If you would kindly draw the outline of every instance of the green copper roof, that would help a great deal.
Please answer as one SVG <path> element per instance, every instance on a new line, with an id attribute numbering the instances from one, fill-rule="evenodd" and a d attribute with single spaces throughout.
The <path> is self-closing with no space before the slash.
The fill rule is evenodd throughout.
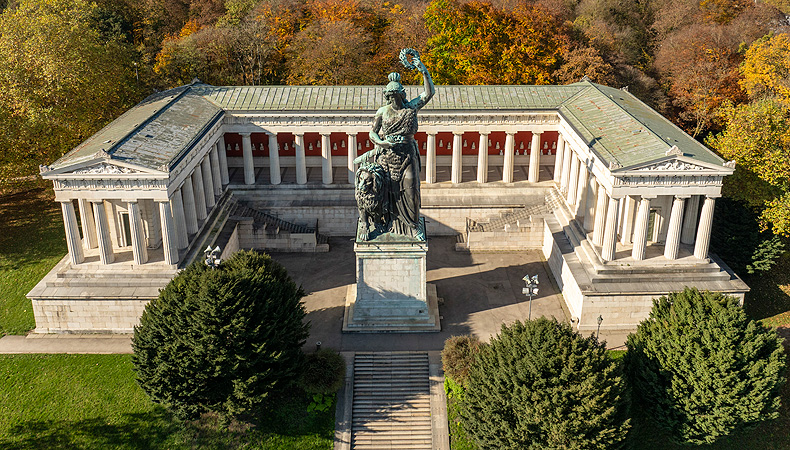
<path id="1" fill-rule="evenodd" d="M 158 170 L 176 161 L 201 139 L 205 132 L 227 113 L 291 113 L 295 115 L 310 112 L 342 113 L 359 112 L 373 114 L 383 103 L 382 86 L 278 86 L 218 87 L 202 84 L 192 84 L 152 95 L 128 111 L 53 164 L 54 169 L 92 158 L 100 151 L 106 151 L 111 158 Z M 584 81 L 564 86 L 436 86 L 436 95 L 424 109 L 439 112 L 507 111 L 558 111 L 606 164 L 613 163 L 626 168 L 665 158 L 667 150 L 676 145 L 686 156 L 705 162 L 721 165 L 724 161 L 628 92 Z M 407 86 L 409 98 L 417 97 L 422 86 Z"/>

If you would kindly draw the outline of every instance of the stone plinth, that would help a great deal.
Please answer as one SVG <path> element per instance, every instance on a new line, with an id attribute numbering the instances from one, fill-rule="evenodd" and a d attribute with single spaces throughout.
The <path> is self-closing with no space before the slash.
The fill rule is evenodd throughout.
<path id="1" fill-rule="evenodd" d="M 349 287 L 347 294 L 343 331 L 370 332 L 415 332 L 440 331 L 437 296 L 435 286 L 426 284 L 426 258 L 428 247 L 426 242 L 385 233 L 369 241 L 356 240 L 354 248 L 356 256 L 356 284 Z"/>

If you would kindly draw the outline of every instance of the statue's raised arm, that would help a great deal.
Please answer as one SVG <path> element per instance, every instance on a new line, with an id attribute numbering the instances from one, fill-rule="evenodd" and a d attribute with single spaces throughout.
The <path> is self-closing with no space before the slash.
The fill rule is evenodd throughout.
<path id="1" fill-rule="evenodd" d="M 435 93 L 435 87 L 430 74 L 425 66 L 421 61 L 419 53 L 415 50 L 410 48 L 400 50 L 400 59 L 402 63 L 407 69 L 418 70 L 423 76 L 424 91 L 420 95 L 409 102 L 412 108 L 419 110 L 428 103 Z M 411 61 L 409 61 L 409 56 L 411 56 Z"/>

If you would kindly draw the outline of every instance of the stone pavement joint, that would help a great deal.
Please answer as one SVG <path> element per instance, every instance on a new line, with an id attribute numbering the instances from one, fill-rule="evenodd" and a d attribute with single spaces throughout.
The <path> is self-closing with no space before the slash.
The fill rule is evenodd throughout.
<path id="1" fill-rule="evenodd" d="M 0 338 L 0 354 L 132 354 L 131 334 L 40 334 L 32 333 L 26 336 L 18 335 L 8 335 Z"/>

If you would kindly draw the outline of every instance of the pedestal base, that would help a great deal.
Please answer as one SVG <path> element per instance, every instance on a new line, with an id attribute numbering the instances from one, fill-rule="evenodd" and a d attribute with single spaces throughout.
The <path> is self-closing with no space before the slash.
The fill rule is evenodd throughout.
<path id="1" fill-rule="evenodd" d="M 343 325 L 343 332 L 375 333 L 398 332 L 441 332 L 440 318 L 438 308 L 438 298 L 435 284 L 426 284 L 427 298 L 425 304 L 425 315 L 411 316 L 390 314 L 386 315 L 379 315 L 371 314 L 369 309 L 363 312 L 364 305 L 356 315 L 357 297 L 357 284 L 348 287 L 346 298 Z"/>

